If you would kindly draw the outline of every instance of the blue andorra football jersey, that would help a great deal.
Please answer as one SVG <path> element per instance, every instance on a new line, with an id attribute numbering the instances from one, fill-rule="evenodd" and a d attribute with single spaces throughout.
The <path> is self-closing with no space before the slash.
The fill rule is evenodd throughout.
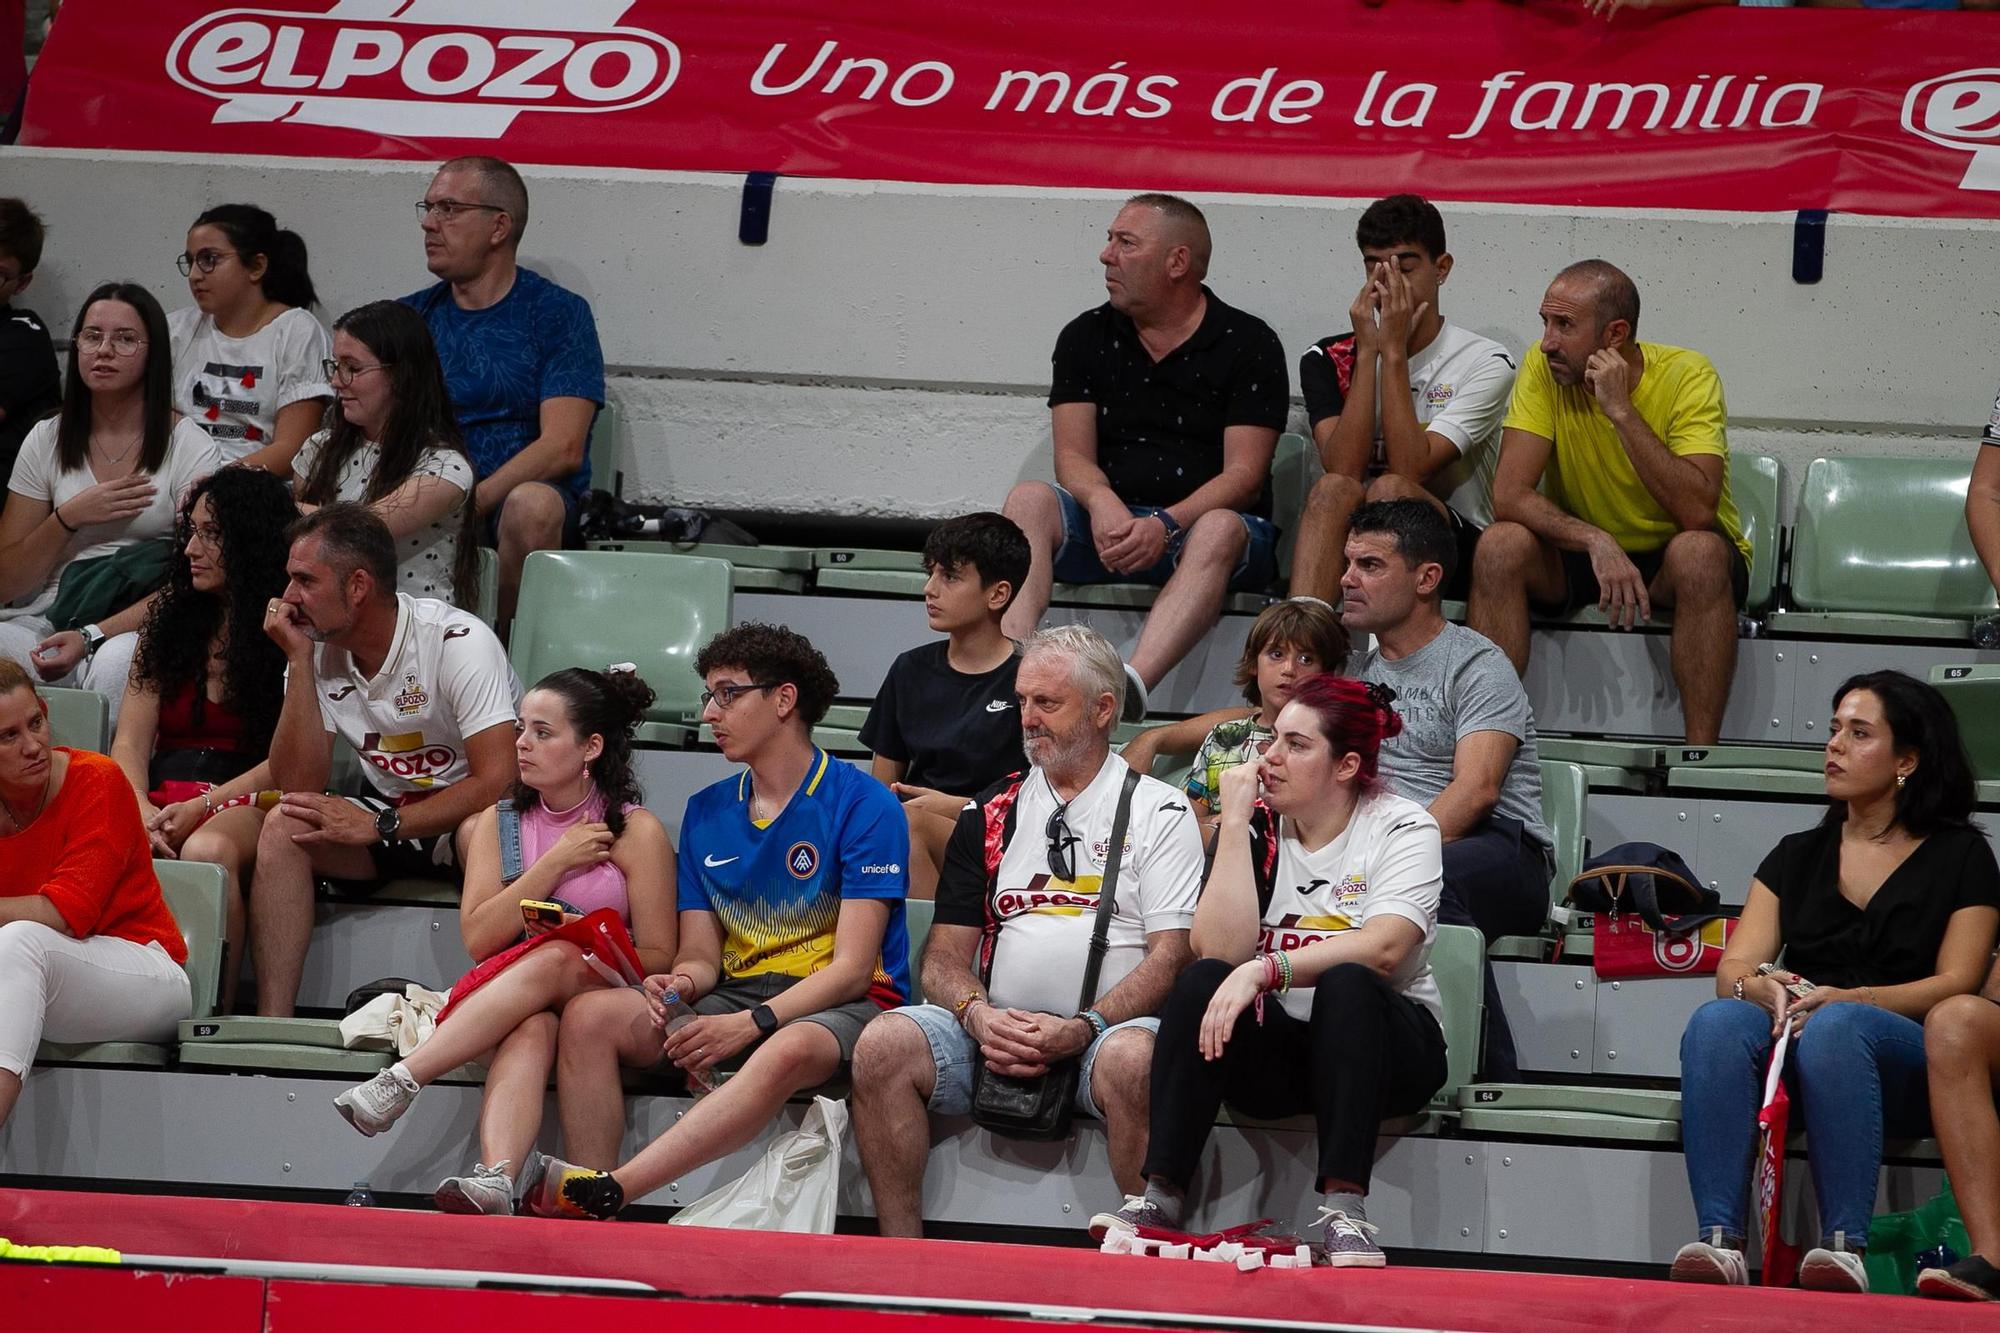
<path id="1" fill-rule="evenodd" d="M 682 825 L 678 862 L 679 908 L 714 912 L 723 933 L 722 968 L 728 978 L 770 973 L 802 978 L 824 967 L 831 958 L 842 898 L 886 899 L 892 907 L 868 997 L 884 1009 L 907 1002 L 909 943 L 904 908 L 907 884 L 908 826 L 897 798 L 885 786 L 855 767 L 817 751 L 807 778 L 775 821 L 760 830 L 752 820 L 749 771 L 710 785 L 690 798 Z"/>

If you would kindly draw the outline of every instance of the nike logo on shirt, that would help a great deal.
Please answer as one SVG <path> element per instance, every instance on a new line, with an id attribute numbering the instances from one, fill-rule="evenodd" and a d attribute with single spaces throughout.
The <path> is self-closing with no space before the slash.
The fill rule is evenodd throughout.
<path id="1" fill-rule="evenodd" d="M 1013 705 L 1007 700 L 992 700 L 986 707 L 985 711 L 992 713 L 1000 713 L 1008 710 Z"/>
<path id="2" fill-rule="evenodd" d="M 708 868 L 717 868 L 731 863 L 739 859 L 739 855 L 726 858 L 718 859 L 711 855 L 705 855 L 703 865 Z"/>

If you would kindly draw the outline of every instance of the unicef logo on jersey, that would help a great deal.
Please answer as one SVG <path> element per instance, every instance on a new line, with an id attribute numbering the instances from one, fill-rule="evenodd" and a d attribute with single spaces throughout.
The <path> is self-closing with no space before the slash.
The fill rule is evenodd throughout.
<path id="1" fill-rule="evenodd" d="M 802 841 L 793 845 L 788 851 L 786 857 L 786 864 L 789 871 L 795 878 L 802 880 L 809 879 L 818 869 L 820 862 L 820 855 L 814 844 Z"/>

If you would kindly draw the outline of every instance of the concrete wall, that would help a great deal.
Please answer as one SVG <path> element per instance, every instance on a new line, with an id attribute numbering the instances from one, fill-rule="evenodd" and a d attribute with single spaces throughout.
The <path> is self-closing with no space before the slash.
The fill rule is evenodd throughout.
<path id="1" fill-rule="evenodd" d="M 1050 469 L 1045 393 L 1049 352 L 1061 322 L 1103 297 L 1095 258 L 1117 194 L 781 180 L 767 246 L 736 241 L 739 177 L 535 168 L 524 260 L 592 300 L 622 417 L 620 455 L 629 493 L 727 509 L 925 518 L 996 503 L 1014 480 Z M 1536 304 L 1550 274 L 1570 259 L 1601 254 L 1630 270 L 1644 294 L 1643 336 L 1704 349 L 1718 364 L 1727 387 L 1735 446 L 1782 457 L 1792 493 L 1806 461 L 1825 452 L 1964 454 L 1987 410 L 1997 372 L 1990 330 L 2000 307 L 2000 229 L 1990 224 L 1834 217 L 1828 229 L 1825 281 L 1809 288 L 1791 281 L 1791 215 L 1585 211 L 1454 205 L 1446 213 L 1458 265 L 1443 296 L 1451 318 L 1518 348 L 1536 336 Z M 429 170 L 403 164 L 102 154 L 0 149 L 0 190 L 30 198 L 52 225 L 51 245 L 29 303 L 64 326 L 91 283 L 117 275 L 147 282 L 172 308 L 188 298 L 171 262 L 195 213 L 214 201 L 259 201 L 307 238 L 328 314 L 426 283 L 414 213 Z M 1360 275 L 1351 232 L 1362 201 L 1203 196 L 1218 243 L 1211 284 L 1226 300 L 1266 317 L 1294 350 L 1341 328 Z"/>

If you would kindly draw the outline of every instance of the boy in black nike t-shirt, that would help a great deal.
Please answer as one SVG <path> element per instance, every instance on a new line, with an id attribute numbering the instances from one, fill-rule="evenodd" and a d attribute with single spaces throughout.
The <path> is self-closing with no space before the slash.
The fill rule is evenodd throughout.
<path id="1" fill-rule="evenodd" d="M 872 773 L 901 796 L 911 829 L 910 897 L 931 899 L 950 832 L 968 796 L 1025 767 L 1015 695 L 1016 647 L 1001 630 L 1001 620 L 1027 575 L 1031 556 L 1028 541 L 1017 525 L 998 513 L 982 512 L 948 520 L 930 533 L 922 556 L 928 575 L 924 590 L 928 624 L 948 637 L 902 653 L 890 668 L 859 735 L 873 753 Z"/>

